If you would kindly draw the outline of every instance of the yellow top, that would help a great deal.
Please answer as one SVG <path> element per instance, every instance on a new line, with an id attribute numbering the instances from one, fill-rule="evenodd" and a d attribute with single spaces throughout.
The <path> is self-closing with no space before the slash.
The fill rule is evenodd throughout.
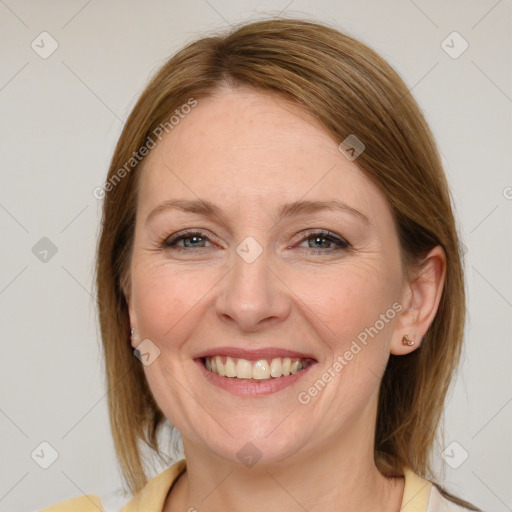
<path id="1" fill-rule="evenodd" d="M 422 478 L 407 468 L 404 473 L 405 479 L 404 492 L 400 512 L 452 512 L 465 510 L 443 498 L 432 483 Z M 186 463 L 184 459 L 171 466 L 149 481 L 142 490 L 133 497 L 119 512 L 162 512 L 164 503 L 169 490 L 173 484 L 186 469 Z M 98 496 L 89 494 L 67 500 L 39 511 L 42 512 L 105 512 L 101 500 Z"/>

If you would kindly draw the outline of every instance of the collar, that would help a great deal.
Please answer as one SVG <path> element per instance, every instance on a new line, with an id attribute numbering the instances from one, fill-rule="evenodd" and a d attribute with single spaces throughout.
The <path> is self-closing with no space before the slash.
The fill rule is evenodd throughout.
<path id="1" fill-rule="evenodd" d="M 425 512 L 427 508 L 430 491 L 432 486 L 431 482 L 424 479 L 414 472 L 409 468 L 405 468 L 404 473 L 405 480 L 403 497 L 400 509 L 400 512 Z"/>
<path id="2" fill-rule="evenodd" d="M 178 478 L 186 469 L 186 460 L 182 459 L 171 466 L 149 481 L 144 487 L 122 510 L 122 512 L 161 512 L 163 508 L 167 495 L 171 487 Z M 432 485 L 432 483 L 422 478 L 407 467 L 404 471 L 405 482 L 404 487 L 404 492 L 401 505 L 400 512 L 426 512 L 429 495 Z"/>
<path id="3" fill-rule="evenodd" d="M 171 466 L 149 481 L 140 492 L 136 494 L 132 500 L 124 507 L 121 512 L 162 512 L 167 495 L 171 487 L 178 478 L 186 469 L 186 461 L 182 459 Z"/>

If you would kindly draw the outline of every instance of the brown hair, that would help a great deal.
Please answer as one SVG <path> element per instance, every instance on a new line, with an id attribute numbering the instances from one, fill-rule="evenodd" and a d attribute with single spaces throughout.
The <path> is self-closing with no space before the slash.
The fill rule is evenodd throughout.
<path id="1" fill-rule="evenodd" d="M 447 261 L 445 283 L 438 311 L 419 348 L 407 356 L 391 356 L 381 383 L 375 439 L 375 461 L 380 471 L 387 476 L 400 475 L 406 467 L 427 478 L 433 476 L 429 460 L 449 383 L 460 356 L 465 315 L 465 301 L 462 256 L 452 209 L 449 189 L 433 137 L 420 109 L 402 80 L 386 61 L 364 44 L 328 26 L 297 19 L 271 19 L 243 25 L 227 34 L 209 36 L 190 43 L 169 60 L 153 77 L 130 114 L 113 155 L 107 181 L 97 259 L 97 288 L 100 324 L 105 358 L 111 426 L 117 455 L 126 481 L 134 493 L 146 484 L 139 442 L 143 441 L 158 455 L 157 432 L 166 419 L 152 396 L 140 363 L 134 356 L 129 343 L 129 322 L 125 292 L 129 284 L 129 265 L 134 233 L 138 166 L 134 165 L 113 185 L 113 179 L 160 125 L 167 122 L 173 112 L 192 98 L 200 100 L 225 84 L 234 87 L 241 85 L 276 94 L 312 113 L 331 135 L 340 142 L 353 133 L 367 147 L 357 160 L 357 164 L 385 195 L 395 218 L 405 270 L 419 263 L 429 250 L 438 245 L 444 249 Z"/>

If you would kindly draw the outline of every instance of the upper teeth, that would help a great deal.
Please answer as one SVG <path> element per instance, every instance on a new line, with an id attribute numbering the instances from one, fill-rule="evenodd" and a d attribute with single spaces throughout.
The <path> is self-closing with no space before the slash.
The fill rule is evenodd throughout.
<path id="1" fill-rule="evenodd" d="M 247 379 L 255 379 L 260 380 L 285 376 L 296 373 L 305 368 L 309 364 L 306 360 L 287 358 L 275 358 L 270 361 L 263 359 L 253 362 L 245 359 L 219 356 L 205 357 L 205 363 L 207 370 L 219 375 L 232 378 Z"/>

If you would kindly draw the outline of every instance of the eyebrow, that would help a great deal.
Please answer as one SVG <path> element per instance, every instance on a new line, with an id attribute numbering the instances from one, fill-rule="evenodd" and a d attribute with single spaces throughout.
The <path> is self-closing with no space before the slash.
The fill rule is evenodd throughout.
<path id="1" fill-rule="evenodd" d="M 302 200 L 289 203 L 285 203 L 281 209 L 278 216 L 278 222 L 286 218 L 299 215 L 310 214 L 316 213 L 322 211 L 341 211 L 352 215 L 364 221 L 366 224 L 371 225 L 368 217 L 358 210 L 342 202 L 334 200 L 326 201 L 312 201 Z M 171 209 L 178 209 L 185 212 L 201 215 L 207 217 L 212 215 L 223 219 L 223 213 L 220 207 L 209 201 L 200 199 L 195 200 L 177 199 L 165 201 L 152 210 L 147 216 L 145 221 L 146 225 L 157 213 Z"/>

